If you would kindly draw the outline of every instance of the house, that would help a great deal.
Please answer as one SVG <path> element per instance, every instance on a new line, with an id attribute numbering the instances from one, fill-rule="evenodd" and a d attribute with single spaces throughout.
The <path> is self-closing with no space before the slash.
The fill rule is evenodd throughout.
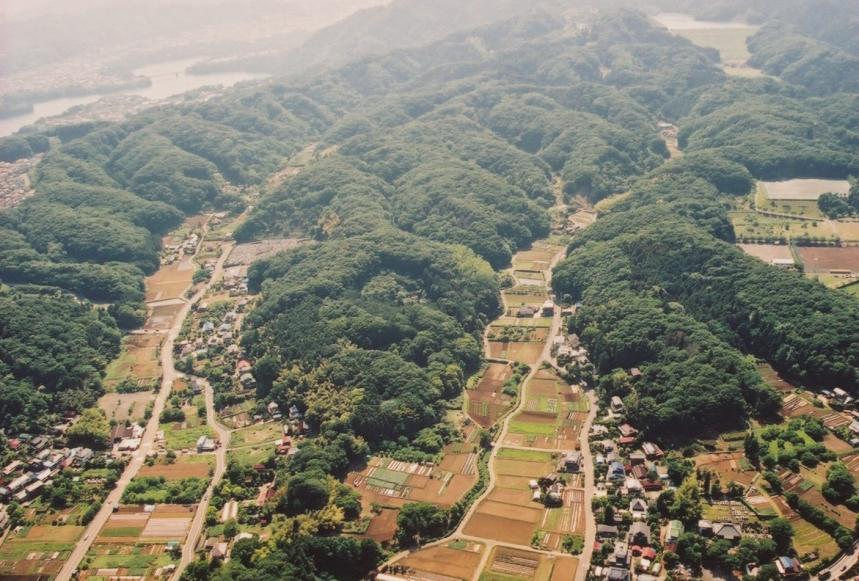
<path id="1" fill-rule="evenodd" d="M 606 459 L 604 455 L 600 453 L 598 453 L 595 458 L 595 463 L 597 466 L 601 466 L 605 464 L 606 463 Z"/>
<path id="2" fill-rule="evenodd" d="M 254 386 L 256 383 L 256 381 L 252 374 L 248 373 L 245 373 L 240 376 L 240 383 L 246 388 Z"/>
<path id="3" fill-rule="evenodd" d="M 139 447 L 141 443 L 141 438 L 126 438 L 117 443 L 117 452 L 129 452 L 136 451 Z"/>
<path id="4" fill-rule="evenodd" d="M 209 438 L 203 435 L 198 438 L 196 444 L 196 448 L 198 453 L 206 452 L 210 452 L 215 451 L 216 445 L 213 439 Z"/>
<path id="5" fill-rule="evenodd" d="M 636 438 L 633 436 L 629 436 L 625 437 L 622 437 L 618 439 L 618 444 L 621 446 L 626 447 L 631 446 L 636 443 Z"/>
<path id="6" fill-rule="evenodd" d="M 211 549 L 210 555 L 213 560 L 224 559 L 227 555 L 228 546 L 226 542 L 219 542 Z"/>
<path id="7" fill-rule="evenodd" d="M 606 579 L 609 581 L 630 581 L 630 573 L 629 569 L 624 568 L 620 567 L 610 567 L 607 574 Z"/>
<path id="8" fill-rule="evenodd" d="M 278 403 L 271 401 L 267 406 L 267 410 L 268 414 L 274 418 L 277 414 L 277 419 L 281 417 Z"/>
<path id="9" fill-rule="evenodd" d="M 8 484 L 8 488 L 10 492 L 14 493 L 20 490 L 32 480 L 32 476 L 28 473 L 18 477 Z"/>
<path id="10" fill-rule="evenodd" d="M 294 421 L 301 420 L 304 416 L 296 405 L 292 405 L 289 410 L 289 420 Z"/>
<path id="11" fill-rule="evenodd" d="M 650 527 L 644 521 L 637 521 L 632 524 L 629 531 L 628 538 L 629 543 L 641 547 L 650 545 L 651 539 Z"/>
<path id="12" fill-rule="evenodd" d="M 550 300 L 546 300 L 543 305 L 541 309 L 542 316 L 547 317 L 552 317 L 555 311 L 555 307 L 554 303 Z"/>
<path id="13" fill-rule="evenodd" d="M 626 472 L 623 464 L 617 461 L 613 461 L 609 467 L 607 478 L 610 480 L 615 481 L 626 480 Z"/>
<path id="14" fill-rule="evenodd" d="M 571 473 L 577 473 L 581 470 L 582 460 L 582 455 L 580 451 L 570 451 L 563 456 L 559 470 Z"/>
<path id="15" fill-rule="evenodd" d="M 683 523 L 677 519 L 670 521 L 666 535 L 665 543 L 669 550 L 675 550 L 678 541 L 685 531 Z"/>
<path id="16" fill-rule="evenodd" d="M 648 510 L 648 506 L 646 501 L 641 498 L 634 498 L 630 503 L 629 507 L 629 511 L 632 515 L 634 519 L 641 519 L 645 518 Z"/>
<path id="17" fill-rule="evenodd" d="M 11 475 L 13 473 L 17 470 L 23 465 L 19 460 L 15 460 L 6 466 L 3 470 L 3 474 L 7 476 Z"/>
<path id="18" fill-rule="evenodd" d="M 622 567 L 628 567 L 630 563 L 630 551 L 627 543 L 621 542 L 616 543 L 612 557 L 612 562 L 615 566 Z"/>
<path id="19" fill-rule="evenodd" d="M 597 526 L 597 538 L 603 540 L 615 538 L 618 536 L 619 532 L 617 527 L 612 525 L 607 525 L 601 524 Z"/>
<path id="20" fill-rule="evenodd" d="M 698 531 L 701 536 L 709 537 L 713 535 L 713 524 L 708 520 L 703 519 L 698 521 Z"/>
<path id="21" fill-rule="evenodd" d="M 629 373 L 632 379 L 639 379 L 642 375 L 642 373 L 640 369 L 636 367 L 629 369 Z"/>
<path id="22" fill-rule="evenodd" d="M 630 425 L 625 423 L 620 426 L 619 430 L 622 437 L 632 437 L 638 435 L 638 430 Z M 622 401 L 621 404 L 622 406 Z"/>
<path id="23" fill-rule="evenodd" d="M 612 396 L 610 403 L 611 411 L 615 413 L 622 413 L 625 409 L 623 402 L 619 396 Z"/>
<path id="24" fill-rule="evenodd" d="M 643 451 L 635 451 L 630 454 L 629 458 L 631 465 L 635 466 L 638 465 L 643 465 L 646 461 L 646 457 Z"/>
<path id="25" fill-rule="evenodd" d="M 532 318 L 536 315 L 536 310 L 532 307 L 528 306 L 523 306 L 517 310 L 516 316 L 519 318 Z"/>
<path id="26" fill-rule="evenodd" d="M 205 321 L 201 328 L 202 332 L 207 334 L 212 333 L 214 332 L 215 328 L 213 323 L 209 321 Z"/>
<path id="27" fill-rule="evenodd" d="M 780 574 L 784 577 L 793 577 L 802 574 L 803 571 L 801 563 L 795 558 L 786 556 L 782 556 L 775 559 L 775 564 Z"/>
<path id="28" fill-rule="evenodd" d="M 653 460 L 659 459 L 665 456 L 664 455 L 663 451 L 655 444 L 651 442 L 644 442 L 642 445 L 642 451 L 648 459 Z"/>
<path id="29" fill-rule="evenodd" d="M 249 372 L 253 368 L 250 362 L 246 360 L 239 360 L 236 366 L 236 370 L 239 375 Z"/>
<path id="30" fill-rule="evenodd" d="M 713 535 L 716 537 L 733 542 L 739 541 L 742 537 L 741 527 L 732 523 L 713 523 Z"/>
<path id="31" fill-rule="evenodd" d="M 643 493 L 643 486 L 636 478 L 632 477 L 626 477 L 624 484 L 624 488 L 629 495 L 637 495 Z"/>

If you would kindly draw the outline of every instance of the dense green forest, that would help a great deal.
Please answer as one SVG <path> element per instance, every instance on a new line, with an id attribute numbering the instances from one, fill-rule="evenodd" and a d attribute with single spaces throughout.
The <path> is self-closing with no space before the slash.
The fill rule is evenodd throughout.
<path id="1" fill-rule="evenodd" d="M 121 335 L 113 318 L 104 311 L 96 310 L 66 294 L 21 288 L 16 290 L 0 289 L 0 422 L 8 432 L 39 430 L 52 418 L 48 415 L 71 410 L 79 411 L 93 404 L 102 391 L 101 374 L 108 362 L 118 354 Z"/>

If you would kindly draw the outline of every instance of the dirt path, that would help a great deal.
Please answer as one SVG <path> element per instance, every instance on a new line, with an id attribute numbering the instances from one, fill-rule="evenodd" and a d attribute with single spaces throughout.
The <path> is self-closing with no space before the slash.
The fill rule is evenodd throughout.
<path id="1" fill-rule="evenodd" d="M 98 533 L 108 520 L 113 511 L 113 506 L 118 505 L 125 490 L 143 464 L 147 454 L 154 451 L 155 436 L 159 428 L 159 419 L 167 401 L 174 381 L 178 375 L 173 354 L 175 341 L 181 330 L 184 321 L 191 311 L 193 305 L 205 295 L 214 280 L 223 274 L 223 265 L 232 248 L 232 242 L 222 246 L 222 252 L 210 281 L 204 285 L 185 303 L 177 314 L 160 348 L 160 360 L 162 371 L 161 387 L 154 402 L 151 416 L 146 425 L 140 446 L 132 455 L 131 459 L 114 488 L 108 495 L 101 508 L 88 526 L 83 536 L 56 577 L 58 581 L 70 580 L 90 548 Z M 195 256 L 204 248 L 202 242 L 198 247 Z"/>

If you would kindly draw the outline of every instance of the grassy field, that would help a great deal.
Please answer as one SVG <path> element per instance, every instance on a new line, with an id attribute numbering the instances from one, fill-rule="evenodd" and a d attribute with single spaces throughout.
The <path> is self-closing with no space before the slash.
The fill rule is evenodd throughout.
<path id="1" fill-rule="evenodd" d="M 526 450 L 507 448 L 502 448 L 497 452 L 497 457 L 501 459 L 511 459 L 531 461 L 542 462 L 549 462 L 553 461 L 552 455 L 549 453 L 541 451 Z"/>
<path id="2" fill-rule="evenodd" d="M 749 210 L 736 210 L 728 213 L 737 236 L 738 240 L 793 240 L 807 238 L 835 241 L 837 237 L 835 229 L 829 221 L 815 221 L 773 217 L 761 215 Z"/>
<path id="3" fill-rule="evenodd" d="M 270 422 L 263 424 L 258 424 L 237 430 L 232 433 L 231 440 L 231 448 L 237 448 L 245 446 L 249 446 L 272 442 L 282 437 L 282 427 L 280 423 L 276 422 Z"/>
<path id="4" fill-rule="evenodd" d="M 509 431 L 513 433 L 517 433 L 529 435 L 550 436 L 554 435 L 556 432 L 556 428 L 555 424 L 511 420 L 509 426 Z"/>
<path id="5" fill-rule="evenodd" d="M 229 457 L 238 463 L 243 466 L 252 466 L 256 464 L 263 463 L 269 458 L 274 449 L 274 445 L 265 445 L 257 447 L 246 447 L 239 449 L 229 451 Z"/>
<path id="6" fill-rule="evenodd" d="M 214 432 L 209 426 L 204 425 L 182 428 L 180 424 L 169 423 L 160 425 L 160 429 L 164 432 L 166 444 L 168 449 L 175 450 L 194 448 L 200 436 L 214 437 Z"/>
<path id="7" fill-rule="evenodd" d="M 745 41 L 756 32 L 756 28 L 748 26 L 739 26 L 735 28 L 708 28 L 684 30 L 676 30 L 675 33 L 689 40 L 696 45 L 713 48 L 719 50 L 723 63 L 746 62 L 750 56 Z"/>

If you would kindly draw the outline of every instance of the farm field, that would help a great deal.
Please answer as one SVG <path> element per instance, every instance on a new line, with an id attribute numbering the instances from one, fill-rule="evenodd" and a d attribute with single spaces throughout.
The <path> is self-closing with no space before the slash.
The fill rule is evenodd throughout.
<path id="1" fill-rule="evenodd" d="M 732 481 L 742 485 L 747 486 L 751 484 L 757 474 L 753 467 L 748 464 L 742 451 L 730 452 L 703 454 L 697 456 L 694 458 L 696 469 L 701 470 L 708 470 L 717 475 L 720 481 L 725 485 Z"/>
<path id="2" fill-rule="evenodd" d="M 228 452 L 228 457 L 243 466 L 253 466 L 261 463 L 265 463 L 275 450 L 275 444 L 266 444 L 258 446 L 248 446 L 238 449 L 230 449 Z"/>
<path id="3" fill-rule="evenodd" d="M 191 255 L 184 255 L 181 259 L 169 265 L 164 265 L 155 273 L 145 279 L 145 302 L 149 303 L 153 302 L 180 299 L 192 283 L 193 275 L 197 267 Z"/>
<path id="4" fill-rule="evenodd" d="M 768 264 L 772 264 L 773 260 L 794 260 L 790 247 L 786 245 L 764 244 L 738 244 L 737 246 L 745 253 L 758 259 Z"/>
<path id="5" fill-rule="evenodd" d="M 496 486 L 484 500 L 479 504 L 463 530 L 465 534 L 511 543 L 529 545 L 536 530 L 544 523 L 546 510 L 542 504 L 531 500 L 530 480 L 540 478 L 552 472 L 555 468 L 556 458 L 549 452 L 527 451 L 525 455 L 516 452 L 511 453 L 502 448 L 494 461 L 494 469 L 497 475 Z"/>
<path id="6" fill-rule="evenodd" d="M 855 275 L 859 274 L 859 247 L 801 247 L 797 249 L 802 260 L 806 274 L 815 274 L 829 273 L 834 270 L 840 270 L 849 271 Z"/>
<path id="7" fill-rule="evenodd" d="M 152 466 L 143 465 L 137 475 L 139 476 L 162 476 L 168 481 L 179 480 L 192 477 L 207 478 L 210 470 L 214 465 L 214 455 L 210 454 L 195 454 L 191 455 L 179 455 L 173 464 L 167 463 L 163 459 L 158 463 Z"/>
<path id="8" fill-rule="evenodd" d="M 158 357 L 158 350 L 163 338 L 159 335 L 145 334 L 133 334 L 123 338 L 121 351 L 118 357 L 111 362 L 106 369 L 105 388 L 109 391 L 115 390 L 118 385 L 124 382 L 130 382 L 142 387 L 150 388 L 158 383 L 161 373 Z"/>
<path id="9" fill-rule="evenodd" d="M 578 387 L 569 385 L 549 370 L 540 370 L 524 387 L 523 396 L 525 400 L 523 409 L 511 419 L 508 432 L 503 443 L 507 445 L 528 446 L 566 450 L 578 448 L 579 431 L 587 415 L 588 403 Z"/>
<path id="10" fill-rule="evenodd" d="M 502 389 L 505 382 L 512 377 L 512 370 L 509 364 L 495 363 L 489 363 L 481 376 L 472 389 L 468 389 L 465 394 L 467 401 L 467 411 L 469 416 L 482 427 L 488 427 L 495 423 L 500 416 L 510 408 L 513 398 L 502 393 Z"/>
<path id="11" fill-rule="evenodd" d="M 282 239 L 271 239 L 239 244 L 235 246 L 226 260 L 225 267 L 239 267 L 238 274 L 244 277 L 247 273 L 247 269 L 253 262 L 273 255 L 279 252 L 293 248 L 297 246 L 301 243 L 301 239 L 289 238 Z"/>
<path id="12" fill-rule="evenodd" d="M 230 445 L 231 449 L 240 448 L 246 446 L 254 446 L 262 444 L 270 444 L 283 437 L 282 426 L 279 422 L 268 422 L 264 423 L 256 424 L 236 430 L 231 434 Z"/>
<path id="13" fill-rule="evenodd" d="M 0 548 L 0 577 L 7 578 L 14 576 L 42 575 L 53 576 L 58 573 L 66 559 L 85 530 L 84 526 L 57 526 L 41 525 L 22 529 L 20 533 L 11 532 Z"/>
<path id="14" fill-rule="evenodd" d="M 166 551 L 166 543 L 183 544 L 196 506 L 172 505 L 156 505 L 150 513 L 141 506 L 128 505 L 119 507 L 104 526 L 87 554 L 87 568 L 82 571 L 81 579 L 95 579 L 118 576 L 135 576 L 154 578 L 156 568 L 176 562 L 175 556 Z"/>
<path id="15" fill-rule="evenodd" d="M 519 363 L 524 363 L 529 365 L 533 365 L 539 360 L 545 345 L 545 341 L 534 342 L 489 341 L 490 352 L 489 353 L 490 357 L 496 359 L 502 359 Z"/>
<path id="16" fill-rule="evenodd" d="M 849 193 L 850 186 L 847 180 L 801 179 L 771 182 L 759 182 L 768 200 L 809 200 L 816 201 L 823 193 L 832 193 L 845 195 Z"/>
<path id="17" fill-rule="evenodd" d="M 144 327 L 145 331 L 156 332 L 161 332 L 169 330 L 172 325 L 174 320 L 182 309 L 184 303 L 180 299 L 176 299 L 152 307 L 150 315 Z"/>
<path id="18" fill-rule="evenodd" d="M 547 555 L 535 552 L 503 547 L 495 547 L 484 570 L 480 573 L 480 581 L 511 581 L 515 580 L 532 581 L 561 581 L 575 578 L 575 574 L 578 566 L 578 560 L 572 557 L 560 557 Z"/>
<path id="19" fill-rule="evenodd" d="M 397 566 L 403 569 L 402 573 L 411 576 L 432 579 L 440 578 L 447 580 L 458 579 L 466 581 L 470 581 L 477 571 L 485 546 L 480 543 L 455 540 L 440 546 L 429 547 L 413 553 L 398 562 Z"/>
<path id="20" fill-rule="evenodd" d="M 409 502 L 427 502 L 448 508 L 461 498 L 478 480 L 478 458 L 474 443 L 451 443 L 445 447 L 442 461 L 436 465 L 403 462 L 380 457 L 372 457 L 362 470 L 350 472 L 345 481 L 360 493 L 364 515 L 372 519 L 369 527 L 363 536 L 382 542 L 391 540 L 396 530 L 396 516 L 400 507 Z M 370 508 L 376 503 L 384 508 L 380 514 L 374 514 Z"/>
<path id="21" fill-rule="evenodd" d="M 108 393 L 101 397 L 98 402 L 99 408 L 103 410 L 107 416 L 108 420 L 114 420 L 120 423 L 124 423 L 125 421 L 138 422 L 144 418 L 147 405 L 154 400 L 155 396 L 151 391 L 143 391 L 145 392 L 127 393 L 123 394 L 115 393 Z"/>

